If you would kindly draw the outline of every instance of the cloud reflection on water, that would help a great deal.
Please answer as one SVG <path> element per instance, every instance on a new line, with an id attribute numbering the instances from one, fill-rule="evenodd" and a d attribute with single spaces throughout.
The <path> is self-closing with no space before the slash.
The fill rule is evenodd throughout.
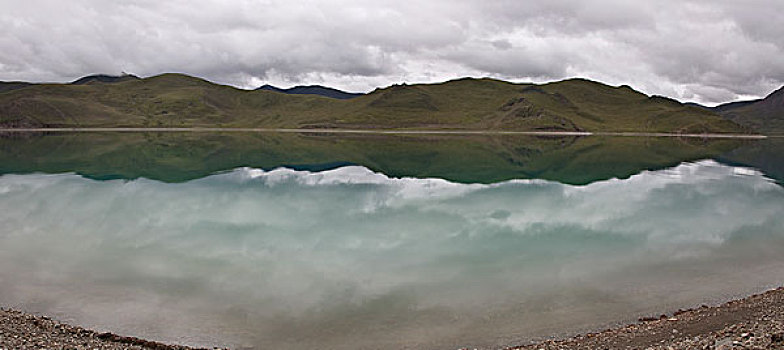
<path id="1" fill-rule="evenodd" d="M 0 303 L 69 318 L 86 325 L 134 335 L 195 344 L 291 348 L 319 345 L 325 348 L 496 346 L 524 341 L 532 337 L 589 327 L 754 291 L 782 282 L 784 262 L 779 253 L 784 246 L 784 190 L 754 170 L 705 161 L 579 187 L 538 180 L 516 180 L 488 185 L 454 183 L 439 179 L 390 178 L 362 167 L 347 167 L 321 172 L 241 169 L 175 185 L 149 180 L 92 181 L 76 175 L 2 175 L 0 181 Z"/>

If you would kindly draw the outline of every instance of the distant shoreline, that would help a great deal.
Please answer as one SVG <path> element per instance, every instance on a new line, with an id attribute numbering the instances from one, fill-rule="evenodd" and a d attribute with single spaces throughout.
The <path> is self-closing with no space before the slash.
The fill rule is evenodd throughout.
<path id="1" fill-rule="evenodd" d="M 281 128 L 242 128 L 194 127 L 150 128 L 136 128 L 128 127 L 108 128 L 97 127 L 95 128 L 0 128 L 0 132 L 252 132 L 275 133 L 325 133 L 348 134 L 376 134 L 427 135 L 431 134 L 438 135 L 442 134 L 449 135 L 518 135 L 541 136 L 608 136 L 631 137 L 670 137 L 693 138 L 721 138 L 744 139 L 764 139 L 770 137 L 782 137 L 775 135 L 749 134 L 725 134 L 709 133 L 705 134 L 687 133 L 635 132 L 582 132 L 560 131 L 514 131 L 492 130 L 403 130 L 387 129 L 303 129 Z"/>

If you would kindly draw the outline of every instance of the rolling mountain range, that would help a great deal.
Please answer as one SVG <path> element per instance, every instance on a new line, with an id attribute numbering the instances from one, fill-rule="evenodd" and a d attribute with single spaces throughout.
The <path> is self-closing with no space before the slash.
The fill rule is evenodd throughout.
<path id="1" fill-rule="evenodd" d="M 303 89 L 276 91 L 270 87 L 254 90 L 244 90 L 181 74 L 170 73 L 147 78 L 128 76 L 118 79 L 93 78 L 78 80 L 71 84 L 38 84 L 10 83 L 0 84 L 0 127 L 243 127 L 288 128 L 415 129 L 539 131 L 673 132 L 680 133 L 749 132 L 750 130 L 709 110 L 682 104 L 670 98 L 646 95 L 626 86 L 615 87 L 583 79 L 572 79 L 544 84 L 513 83 L 491 79 L 464 78 L 436 84 L 394 85 L 348 99 L 321 96 L 321 94 L 302 94 Z M 332 91 L 321 87 L 313 91 Z"/>

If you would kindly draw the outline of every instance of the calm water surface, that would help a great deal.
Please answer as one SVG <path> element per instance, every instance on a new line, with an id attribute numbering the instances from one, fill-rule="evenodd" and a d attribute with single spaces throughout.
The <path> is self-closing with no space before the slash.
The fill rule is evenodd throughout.
<path id="1" fill-rule="evenodd" d="M 669 140 L 636 138 L 432 137 L 338 137 L 327 135 L 268 135 L 105 134 L 5 135 L 0 144 L 0 305 L 46 314 L 87 327 L 169 342 L 238 348 L 419 349 L 495 348 L 592 330 L 705 303 L 714 303 L 781 285 L 784 276 L 784 190 L 781 186 L 784 144 L 778 140 L 752 141 Z"/>

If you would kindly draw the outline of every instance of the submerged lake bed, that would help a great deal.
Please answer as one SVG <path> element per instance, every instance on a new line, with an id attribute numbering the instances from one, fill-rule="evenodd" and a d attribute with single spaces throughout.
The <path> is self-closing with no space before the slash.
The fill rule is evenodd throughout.
<path id="1" fill-rule="evenodd" d="M 32 312 L 42 312 L 92 328 L 187 345 L 241 348 L 496 348 L 578 333 L 706 303 L 715 303 L 780 286 L 784 277 L 784 189 L 781 139 L 733 140 L 579 136 L 568 137 L 420 135 L 359 135 L 247 133 L 45 133 L 3 135 L 0 145 L 0 304 Z"/>

